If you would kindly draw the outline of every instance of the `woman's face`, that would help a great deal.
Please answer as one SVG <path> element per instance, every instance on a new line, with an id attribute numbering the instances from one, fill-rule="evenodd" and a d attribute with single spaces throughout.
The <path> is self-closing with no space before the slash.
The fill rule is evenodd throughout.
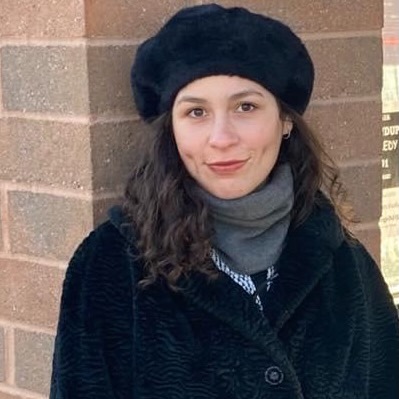
<path id="1" fill-rule="evenodd" d="M 262 86 L 250 80 L 234 76 L 209 76 L 194 81 L 180 90 L 175 100 L 172 111 L 173 131 L 179 154 L 188 172 L 202 188 L 217 197 L 224 199 L 238 198 L 251 192 L 267 178 L 277 159 L 283 134 L 292 128 L 291 121 L 282 121 L 275 97 Z"/>

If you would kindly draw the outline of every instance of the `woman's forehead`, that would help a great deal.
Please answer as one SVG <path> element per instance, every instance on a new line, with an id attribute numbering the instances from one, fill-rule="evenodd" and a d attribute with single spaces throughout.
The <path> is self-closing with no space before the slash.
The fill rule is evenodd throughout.
<path id="1" fill-rule="evenodd" d="M 175 100 L 175 104 L 178 104 L 184 101 L 199 102 L 204 101 L 208 98 L 215 97 L 229 99 L 237 99 L 248 96 L 256 96 L 264 98 L 275 98 L 265 87 L 251 80 L 237 76 L 219 75 L 215 75 L 198 79 L 191 82 L 180 90 L 177 95 Z"/>

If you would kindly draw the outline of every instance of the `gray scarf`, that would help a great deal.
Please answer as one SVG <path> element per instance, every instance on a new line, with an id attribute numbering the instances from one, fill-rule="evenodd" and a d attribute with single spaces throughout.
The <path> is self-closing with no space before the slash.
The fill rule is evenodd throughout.
<path id="1" fill-rule="evenodd" d="M 290 224 L 290 213 L 294 200 L 293 177 L 289 163 L 278 166 L 271 179 L 257 190 L 243 197 L 231 200 L 219 199 L 199 187 L 200 197 L 208 204 L 215 234 L 212 238 L 212 244 L 230 269 L 238 273 L 250 275 L 265 270 L 273 265 L 280 256 L 285 238 Z"/>

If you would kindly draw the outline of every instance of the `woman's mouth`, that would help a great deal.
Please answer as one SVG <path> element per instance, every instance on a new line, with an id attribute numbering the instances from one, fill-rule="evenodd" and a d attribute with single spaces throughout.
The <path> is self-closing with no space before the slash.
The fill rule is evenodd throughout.
<path id="1" fill-rule="evenodd" d="M 247 161 L 247 159 L 243 160 L 237 160 L 219 161 L 215 162 L 207 163 L 207 166 L 214 172 L 218 174 L 230 174 L 237 171 L 245 165 Z"/>

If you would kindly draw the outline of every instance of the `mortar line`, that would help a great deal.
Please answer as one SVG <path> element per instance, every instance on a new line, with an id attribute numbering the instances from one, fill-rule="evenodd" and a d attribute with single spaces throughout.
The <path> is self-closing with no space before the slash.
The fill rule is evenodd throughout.
<path id="1" fill-rule="evenodd" d="M 8 325 L 4 323 L 0 323 L 4 326 L 5 336 L 5 381 L 11 385 L 15 385 L 15 343 L 14 326 L 11 324 Z"/>
<path id="2" fill-rule="evenodd" d="M 79 37 L 66 39 L 54 38 L 43 38 L 15 37 L 2 37 L 0 40 L 0 47 L 11 46 L 20 46 L 41 47 L 60 46 L 73 48 L 86 46 L 88 39 Z"/>
<path id="3" fill-rule="evenodd" d="M 36 194 L 43 194 L 57 196 L 70 199 L 78 199 L 86 201 L 92 201 L 110 199 L 115 199 L 121 197 L 124 193 L 125 183 L 119 185 L 111 190 L 104 190 L 100 191 L 86 190 L 80 192 L 76 189 L 67 189 L 59 187 L 53 187 L 42 185 L 36 183 L 14 182 L 4 180 L 0 180 L 0 196 L 1 194 L 1 186 L 3 186 L 5 191 L 25 191 Z"/>
<path id="4" fill-rule="evenodd" d="M 332 39 L 340 39 L 361 38 L 374 37 L 381 38 L 381 31 L 377 29 L 375 30 L 369 30 L 347 31 L 342 31 L 320 32 L 308 32 L 298 33 L 302 40 L 307 41 L 325 40 Z"/>
<path id="5" fill-rule="evenodd" d="M 87 125 L 94 125 L 104 123 L 114 123 L 136 121 L 140 121 L 140 117 L 136 114 L 106 115 L 97 114 L 83 115 L 73 115 L 53 113 L 32 112 L 16 111 L 5 111 L 1 113 L 1 117 L 7 118 L 26 119 L 30 121 L 46 121 L 64 123 L 69 123 Z"/>
<path id="6" fill-rule="evenodd" d="M 86 191 L 80 192 L 77 190 L 46 186 L 35 183 L 29 184 L 31 183 L 20 182 L 16 183 L 8 181 L 0 181 L 3 186 L 6 191 L 28 191 L 35 194 L 44 194 L 63 197 L 68 198 L 84 200 L 88 201 L 92 200 L 93 196 L 92 191 Z"/>
<path id="7" fill-rule="evenodd" d="M 66 39 L 54 38 L 42 38 L 10 37 L 6 38 L 4 37 L 0 39 L 0 47 L 12 46 L 14 47 L 19 46 L 42 47 L 66 47 L 70 48 L 89 47 L 123 46 L 136 46 L 143 42 L 146 38 L 145 37 L 131 38 L 116 37 L 110 38 L 99 38 L 95 37 L 83 38 L 79 37 Z"/>
<path id="8" fill-rule="evenodd" d="M 0 209 L 1 229 L 3 245 L 3 248 L 6 253 L 10 253 L 11 249 L 9 231 L 10 224 L 9 223 L 8 200 L 7 192 L 6 190 L 6 186 L 0 182 Z"/>
<path id="9" fill-rule="evenodd" d="M 374 220 L 376 221 L 362 222 L 354 224 L 352 228 L 351 229 L 358 232 L 361 231 L 369 230 L 373 229 L 373 230 L 377 228 L 379 230 L 378 220 Z"/>
<path id="10" fill-rule="evenodd" d="M 113 191 L 105 192 L 94 192 L 93 195 L 93 201 L 99 200 L 116 199 L 120 198 L 124 196 L 124 190 L 125 186 L 123 185 L 124 186 L 119 189 L 117 189 Z"/>
<path id="11" fill-rule="evenodd" d="M 86 124 L 90 123 L 90 115 L 72 115 L 55 113 L 37 112 L 14 111 L 4 110 L 3 113 L 3 117 L 10 118 L 26 119 L 36 121 L 51 121 L 65 123 Z"/>
<path id="12" fill-rule="evenodd" d="M 90 117 L 90 121 L 91 125 L 93 125 L 105 123 L 111 123 L 128 122 L 132 121 L 133 122 L 137 122 L 141 120 L 141 118 L 136 114 L 116 115 L 112 116 L 97 114 L 91 114 Z"/>
<path id="13" fill-rule="evenodd" d="M 379 158 L 371 158 L 364 160 L 358 159 L 342 161 L 337 164 L 340 169 L 344 168 L 363 167 L 381 165 L 381 158 L 377 157 Z"/>
<path id="14" fill-rule="evenodd" d="M 315 99 L 311 101 L 310 106 L 314 105 L 316 106 L 320 106 L 340 104 L 356 103 L 369 102 L 382 102 L 381 95 L 380 93 L 372 95 L 364 96 L 337 97 L 326 99 Z"/>
<path id="15" fill-rule="evenodd" d="M 66 269 L 68 263 L 67 260 L 63 261 L 59 260 L 52 260 L 45 258 L 29 255 L 18 253 L 8 253 L 0 251 L 0 259 L 6 259 L 11 261 L 15 261 L 31 263 L 37 264 L 41 266 L 45 266 L 54 268 L 62 270 Z"/>
<path id="16" fill-rule="evenodd" d="M 15 337 L 14 330 L 16 329 L 21 330 L 32 333 L 41 333 L 53 336 L 55 336 L 56 330 L 55 332 L 55 327 L 54 329 L 47 327 L 39 326 L 30 324 L 26 324 L 22 322 L 14 321 L 12 322 L 6 319 L 4 319 L 0 318 L 0 325 L 4 326 L 5 330 L 13 330 L 13 336 L 14 334 L 13 340 Z"/>
<path id="17" fill-rule="evenodd" d="M 0 39 L 0 47 L 11 46 L 36 46 L 41 47 L 60 46 L 73 48 L 86 46 L 90 47 L 113 46 L 136 46 L 142 43 L 147 38 L 143 37 L 130 37 L 126 38 L 122 37 L 103 38 L 93 37 L 84 38 L 80 37 L 66 39 L 54 38 L 30 38 L 4 37 Z M 320 32 L 297 32 L 298 36 L 305 41 L 310 41 L 328 39 L 341 39 L 369 37 L 374 37 L 381 38 L 381 32 L 379 29 L 371 30 L 338 31 Z"/>

